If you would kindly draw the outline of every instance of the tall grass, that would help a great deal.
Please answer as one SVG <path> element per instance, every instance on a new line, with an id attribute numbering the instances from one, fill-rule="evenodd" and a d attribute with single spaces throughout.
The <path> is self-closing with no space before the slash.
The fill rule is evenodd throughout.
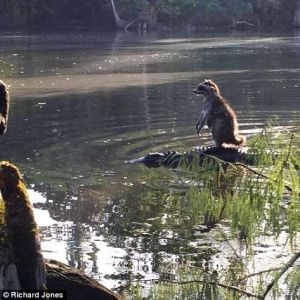
<path id="1" fill-rule="evenodd" d="M 196 268 L 180 264 L 176 265 L 176 275 L 173 280 L 157 279 L 146 294 L 140 289 L 134 294 L 137 298 L 132 299 L 238 299 L 252 297 L 259 299 L 277 299 L 284 294 L 298 300 L 300 285 L 300 269 L 294 265 L 300 254 L 294 246 L 300 225 L 300 184 L 299 169 L 300 165 L 299 136 L 290 132 L 277 130 L 270 121 L 258 136 L 251 138 L 248 142 L 248 153 L 256 158 L 256 167 L 251 167 L 241 164 L 229 164 L 222 161 L 209 159 L 199 167 L 199 162 L 196 158 L 192 163 L 182 162 L 180 170 L 176 176 L 187 179 L 193 183 L 181 197 L 185 205 L 181 207 L 189 217 L 191 222 L 196 222 L 209 233 L 219 236 L 220 241 L 234 241 L 246 245 L 246 254 L 242 257 L 236 254 L 222 270 L 216 270 L 212 268 Z M 282 231 L 286 232 L 288 241 L 291 246 L 291 258 L 286 264 L 252 274 L 247 269 L 246 260 L 256 255 L 252 246 L 262 236 L 270 236 L 277 239 Z M 132 288 L 143 285 L 143 281 L 133 284 Z"/>

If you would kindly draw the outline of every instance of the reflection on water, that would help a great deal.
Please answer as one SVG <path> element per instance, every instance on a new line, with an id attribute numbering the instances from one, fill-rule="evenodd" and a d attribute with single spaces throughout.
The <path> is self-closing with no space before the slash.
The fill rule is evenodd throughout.
<path id="1" fill-rule="evenodd" d="M 123 164 L 125 160 L 135 158 L 152 151 L 189 149 L 197 145 L 211 142 L 207 130 L 200 140 L 195 133 L 195 125 L 201 106 L 201 99 L 192 95 L 191 90 L 205 78 L 212 78 L 219 83 L 223 92 L 238 112 L 241 132 L 248 135 L 258 132 L 271 115 L 279 115 L 278 124 L 299 132 L 300 42 L 299 37 L 242 37 L 168 38 L 124 36 L 108 36 L 93 34 L 76 35 L 0 36 L 0 75 L 11 87 L 12 103 L 9 130 L 6 136 L 1 137 L 0 159 L 9 159 L 20 166 L 32 188 L 31 197 L 34 201 L 35 212 L 43 233 L 43 249 L 46 256 L 66 262 L 85 271 L 111 287 L 127 286 L 129 280 L 140 278 L 157 278 L 164 273 L 163 266 L 175 263 L 201 265 L 205 262 L 212 264 L 226 264 L 226 253 L 228 245 L 218 242 L 213 232 L 205 233 L 198 229 L 199 220 L 193 220 L 185 212 L 180 193 L 185 188 L 176 173 L 166 170 L 147 170 L 143 167 Z M 269 248 L 274 246 L 271 241 L 266 241 L 267 247 L 261 250 L 261 260 L 265 259 Z"/>

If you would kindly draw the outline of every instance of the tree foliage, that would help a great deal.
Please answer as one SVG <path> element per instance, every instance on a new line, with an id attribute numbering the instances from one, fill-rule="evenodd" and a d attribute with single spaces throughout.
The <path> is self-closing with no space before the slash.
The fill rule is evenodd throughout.
<path id="1" fill-rule="evenodd" d="M 143 19 L 144 16 L 151 15 L 152 19 L 160 25 L 164 25 L 170 27 L 179 27 L 183 25 L 190 25 L 198 27 L 209 26 L 214 27 L 228 25 L 235 21 L 243 20 L 261 26 L 292 26 L 294 18 L 297 0 L 283 1 L 285 0 L 114 0 L 118 12 L 121 18 L 129 21 L 138 18 Z M 87 0 L 83 1 L 75 0 L 0 0 L 1 9 L 0 14 L 1 19 L 0 25 L 7 27 L 11 25 L 18 26 L 31 26 L 50 25 L 54 26 L 75 25 L 80 25 L 84 26 L 93 25 L 98 25 L 98 28 L 105 29 L 109 27 L 114 28 L 114 22 L 111 3 L 111 0 Z"/>
<path id="2" fill-rule="evenodd" d="M 0 15 L 1 19 L 0 24 L 5 27 L 14 26 L 33 26 L 37 27 L 43 25 L 49 25 L 53 27 L 60 27 L 66 25 L 82 25 L 99 24 L 103 28 L 113 26 L 113 16 L 109 1 L 89 0 L 84 1 L 74 0 L 12 0 L 8 1 L 4 0 L 0 0 Z"/>

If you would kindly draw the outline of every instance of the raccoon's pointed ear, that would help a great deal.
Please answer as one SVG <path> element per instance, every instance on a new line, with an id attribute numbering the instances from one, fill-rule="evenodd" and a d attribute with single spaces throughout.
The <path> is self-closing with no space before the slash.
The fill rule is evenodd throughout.
<path id="1" fill-rule="evenodd" d="M 216 86 L 216 85 L 212 80 L 208 79 L 207 80 L 206 78 L 205 83 L 212 88 L 215 88 Z"/>
<path id="2" fill-rule="evenodd" d="M 219 91 L 219 89 L 217 85 L 212 80 L 208 80 L 207 82 L 209 86 L 214 92 L 218 93 Z"/>

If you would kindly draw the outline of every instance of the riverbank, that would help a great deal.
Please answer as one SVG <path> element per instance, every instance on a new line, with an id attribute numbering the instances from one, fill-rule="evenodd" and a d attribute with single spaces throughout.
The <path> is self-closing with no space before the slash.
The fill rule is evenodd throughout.
<path id="1" fill-rule="evenodd" d="M 108 0 L 96 2 L 91 0 L 83 1 L 78 3 L 74 0 L 64 1 L 49 1 L 42 4 L 41 1 L 29 1 L 25 3 L 12 2 L 8 3 L 3 0 L 0 0 L 1 9 L 0 14 L 0 27 L 9 30 L 15 30 L 24 29 L 36 31 L 50 30 L 87 30 L 112 31 L 126 28 L 133 31 L 154 31 L 175 30 L 198 31 L 204 28 L 212 28 L 226 30 L 236 29 L 241 30 L 275 30 L 291 28 L 295 26 L 300 26 L 299 22 L 300 6 L 299 1 L 293 0 L 287 2 L 282 0 L 261 2 L 249 0 L 241 1 L 223 1 L 219 0 L 211 1 L 196 0 L 182 1 L 164 1 L 158 0 L 132 1 L 120 0 L 116 1 Z"/>

